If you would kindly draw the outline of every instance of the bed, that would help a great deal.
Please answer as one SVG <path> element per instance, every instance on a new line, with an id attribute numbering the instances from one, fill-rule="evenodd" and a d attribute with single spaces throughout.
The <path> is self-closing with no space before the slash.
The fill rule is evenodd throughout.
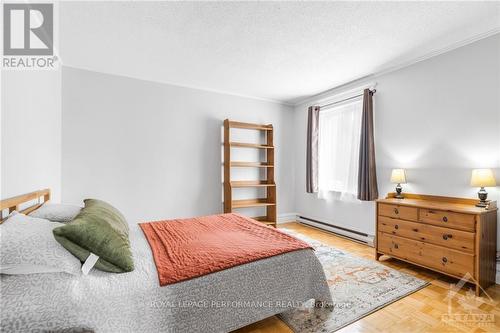
<path id="1" fill-rule="evenodd" d="M 135 270 L 129 273 L 118 274 L 92 270 L 89 275 L 74 276 L 64 273 L 53 273 L 22 275 L 1 275 L 1 330 L 6 332 L 55 331 L 135 332 L 143 331 L 154 332 L 227 332 L 301 305 L 307 300 L 330 302 L 331 298 L 322 267 L 312 250 L 304 249 L 256 261 L 185 281 L 160 287 L 156 270 L 149 245 L 138 225 L 131 225 L 130 237 L 135 264 Z M 3 200 L 1 209 L 13 207 L 19 208 L 20 202 Z"/>

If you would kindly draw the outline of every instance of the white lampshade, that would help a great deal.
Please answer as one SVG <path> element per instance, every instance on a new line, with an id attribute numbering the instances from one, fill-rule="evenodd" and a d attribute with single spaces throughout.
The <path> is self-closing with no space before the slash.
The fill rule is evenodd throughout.
<path id="1" fill-rule="evenodd" d="M 390 178 L 391 183 L 400 184 L 405 184 L 406 182 L 406 174 L 405 169 L 393 169 L 391 175 L 391 180 Z"/>
<path id="2" fill-rule="evenodd" d="M 493 173 L 491 169 L 473 169 L 472 172 L 471 181 L 470 185 L 473 187 L 492 187 L 496 186 L 496 182 Z"/>

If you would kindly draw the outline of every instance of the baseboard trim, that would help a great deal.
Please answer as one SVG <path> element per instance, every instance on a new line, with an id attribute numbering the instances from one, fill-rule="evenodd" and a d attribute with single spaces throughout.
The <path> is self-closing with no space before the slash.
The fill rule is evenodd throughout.
<path id="1" fill-rule="evenodd" d="M 314 219 L 299 215 L 297 220 L 301 223 L 315 227 L 338 235 L 355 241 L 361 242 L 370 246 L 374 247 L 374 236 L 354 230 L 351 230 L 341 226 L 337 226 L 330 222 L 322 220 Z"/>
<path id="2" fill-rule="evenodd" d="M 287 223 L 296 222 L 297 221 L 298 213 L 282 213 L 284 214 L 279 214 L 277 220 L 277 224 L 283 224 Z"/>

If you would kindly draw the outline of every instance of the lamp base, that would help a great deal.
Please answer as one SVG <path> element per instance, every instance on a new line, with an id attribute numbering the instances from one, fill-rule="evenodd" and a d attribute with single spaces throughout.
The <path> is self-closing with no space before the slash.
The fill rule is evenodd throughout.
<path id="1" fill-rule="evenodd" d="M 396 187 L 396 193 L 394 197 L 394 198 L 399 199 L 404 199 L 404 196 L 402 194 L 402 186 L 398 183 Z"/>
<path id="2" fill-rule="evenodd" d="M 479 191 L 478 192 L 478 196 L 480 200 L 481 201 L 474 206 L 484 208 L 488 207 L 489 203 L 489 200 L 487 200 L 487 193 L 484 187 L 481 187 Z"/>
<path id="3" fill-rule="evenodd" d="M 476 204 L 475 205 L 476 207 L 485 208 L 489 206 L 489 201 L 486 201 L 484 202 L 481 201 Z"/>

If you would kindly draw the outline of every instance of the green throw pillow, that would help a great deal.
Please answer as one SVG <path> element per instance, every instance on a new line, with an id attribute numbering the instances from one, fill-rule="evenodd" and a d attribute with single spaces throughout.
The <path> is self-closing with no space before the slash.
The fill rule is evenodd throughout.
<path id="1" fill-rule="evenodd" d="M 122 214 L 112 206 L 107 203 L 100 200 L 92 199 L 84 200 L 85 206 L 73 221 L 53 230 L 54 237 L 62 246 L 82 261 L 86 260 L 91 252 L 100 257 L 94 267 L 99 270 L 118 273 L 133 271 L 134 265 L 130 246 L 128 225 Z"/>

